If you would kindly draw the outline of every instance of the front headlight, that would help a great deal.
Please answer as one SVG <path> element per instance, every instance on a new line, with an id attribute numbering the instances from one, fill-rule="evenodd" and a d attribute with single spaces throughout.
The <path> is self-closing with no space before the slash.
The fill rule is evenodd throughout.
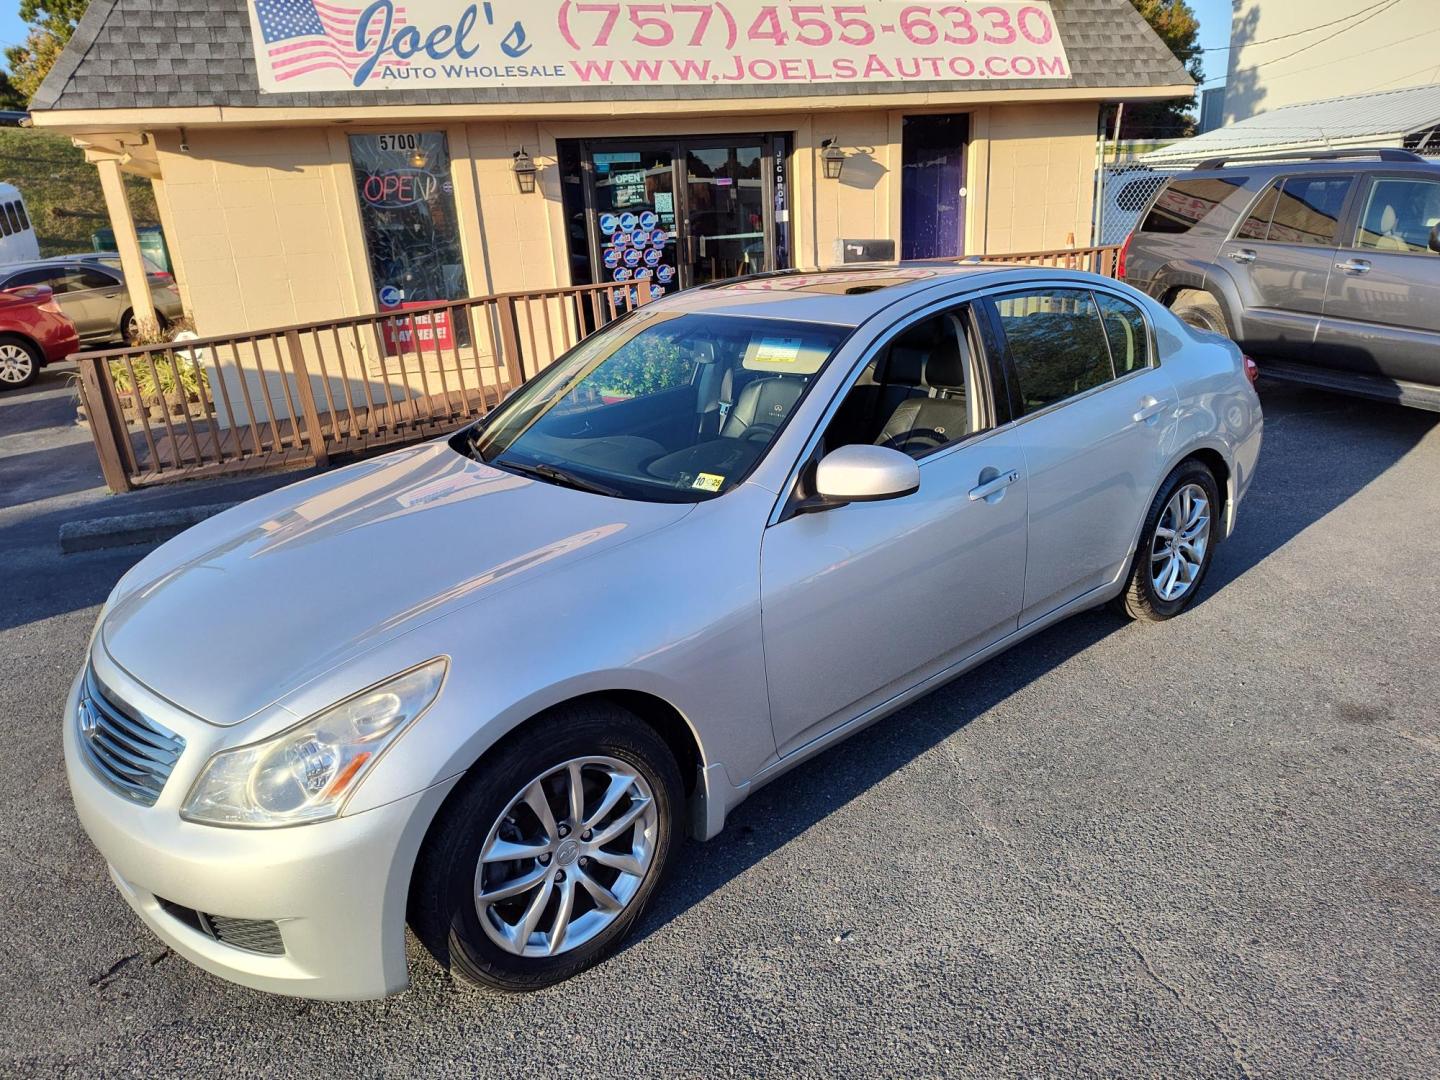
<path id="1" fill-rule="evenodd" d="M 448 662 L 439 657 L 355 695 L 262 742 L 216 753 L 208 762 L 192 788 L 181 811 L 182 818 L 199 823 L 264 828 L 305 823 L 335 817 L 380 755 L 437 697 Z"/>

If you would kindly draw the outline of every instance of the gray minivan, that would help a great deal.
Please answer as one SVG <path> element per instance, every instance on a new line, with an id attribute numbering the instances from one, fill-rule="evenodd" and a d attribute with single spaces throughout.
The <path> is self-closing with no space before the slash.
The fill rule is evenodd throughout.
<path id="1" fill-rule="evenodd" d="M 1440 165 L 1404 149 L 1339 150 L 1266 157 L 1212 159 L 1168 181 L 1123 249 L 1120 276 L 1168 305 L 1189 324 L 1231 337 L 1254 357 L 1266 375 L 1440 411 Z"/>

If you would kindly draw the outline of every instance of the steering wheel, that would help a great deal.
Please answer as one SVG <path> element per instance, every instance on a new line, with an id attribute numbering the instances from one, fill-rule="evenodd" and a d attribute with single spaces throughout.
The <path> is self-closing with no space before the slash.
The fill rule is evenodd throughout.
<path id="1" fill-rule="evenodd" d="M 933 449 L 947 444 L 950 440 L 944 433 L 935 429 L 924 429 L 916 428 L 895 435 L 885 441 L 882 446 L 908 453 L 912 440 L 920 440 L 926 450 Z"/>
<path id="2" fill-rule="evenodd" d="M 770 441 L 778 432 L 778 425 L 766 422 L 755 422 L 748 427 L 741 437 L 742 441 Z"/>

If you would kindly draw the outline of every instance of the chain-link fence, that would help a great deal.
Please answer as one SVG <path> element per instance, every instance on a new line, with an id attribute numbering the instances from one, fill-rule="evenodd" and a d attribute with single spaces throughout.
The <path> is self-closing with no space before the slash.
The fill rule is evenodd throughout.
<path id="1" fill-rule="evenodd" d="M 1158 168 L 1130 161 L 1103 165 L 1101 173 L 1098 197 L 1097 229 L 1094 242 L 1099 245 L 1122 244 L 1171 175 L 1183 168 Z"/>

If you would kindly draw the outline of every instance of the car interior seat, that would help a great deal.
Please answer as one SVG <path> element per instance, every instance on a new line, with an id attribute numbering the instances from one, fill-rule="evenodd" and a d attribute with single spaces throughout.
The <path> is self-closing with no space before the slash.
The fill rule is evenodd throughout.
<path id="1" fill-rule="evenodd" d="M 927 348 L 916 348 L 913 342 L 898 341 L 889 353 L 885 382 L 903 393 L 874 443 L 917 456 L 963 436 L 968 430 L 970 409 L 966 396 L 966 354 L 953 325 L 934 319 L 941 329 Z"/>

